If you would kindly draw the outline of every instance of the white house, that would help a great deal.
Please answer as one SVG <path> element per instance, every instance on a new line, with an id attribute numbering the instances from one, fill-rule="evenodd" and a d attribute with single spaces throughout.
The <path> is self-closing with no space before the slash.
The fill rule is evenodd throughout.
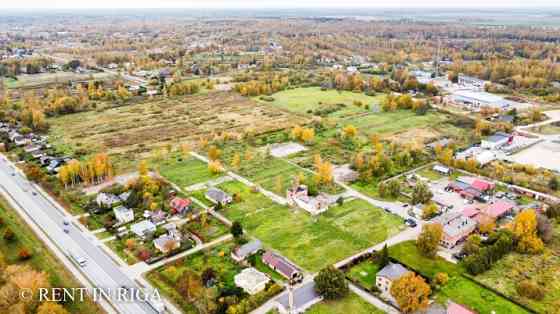
<path id="1" fill-rule="evenodd" d="M 288 205 L 292 206 L 296 206 L 301 208 L 307 211 L 313 215 L 317 215 L 324 212 L 328 209 L 329 204 L 329 200 L 327 196 L 321 194 L 315 197 L 308 196 L 308 187 L 304 185 L 300 185 L 293 188 L 287 190 L 287 195 Z"/>
<path id="2" fill-rule="evenodd" d="M 119 223 L 124 224 L 130 222 L 134 220 L 134 214 L 133 210 L 121 205 L 116 207 L 113 210 L 116 218 Z"/>
<path id="3" fill-rule="evenodd" d="M 168 234 L 165 234 L 153 240 L 153 241 L 155 248 L 162 252 L 164 254 L 168 252 L 176 249 L 180 247 L 180 241 L 179 241 L 174 237 Z"/>
<path id="4" fill-rule="evenodd" d="M 396 302 L 391 294 L 391 289 L 392 283 L 396 280 L 400 278 L 409 272 L 409 270 L 399 264 L 390 263 L 379 271 L 376 276 L 376 285 L 379 290 L 384 298 L 394 303 Z"/>
<path id="5" fill-rule="evenodd" d="M 254 268 L 250 267 L 242 270 L 239 274 L 235 275 L 234 280 L 235 284 L 249 294 L 253 295 L 265 289 L 267 284 L 270 280 L 266 275 L 259 271 Z"/>
<path id="6" fill-rule="evenodd" d="M 151 222 L 151 221 L 147 220 L 143 220 L 131 226 L 131 231 L 136 235 L 141 238 L 145 238 L 146 236 L 155 232 L 156 230 L 156 225 Z"/>

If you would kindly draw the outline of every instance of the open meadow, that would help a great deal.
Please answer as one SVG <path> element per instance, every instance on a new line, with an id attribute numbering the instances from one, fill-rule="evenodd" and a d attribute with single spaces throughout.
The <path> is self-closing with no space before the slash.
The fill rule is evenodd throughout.
<path id="1" fill-rule="evenodd" d="M 362 93 L 356 93 L 348 91 L 327 90 L 323 90 L 319 87 L 306 87 L 304 88 L 297 88 L 281 91 L 272 95 L 273 101 L 265 101 L 258 98 L 254 98 L 261 102 L 271 104 L 295 113 L 311 113 L 316 114 L 328 108 L 338 109 L 328 114 L 329 117 L 340 117 L 369 112 L 364 106 L 357 106 L 352 103 L 359 100 L 363 105 L 367 105 L 371 108 L 375 105 L 379 104 L 386 95 L 382 94 L 375 96 L 369 96 Z"/>
<path id="2" fill-rule="evenodd" d="M 279 129 L 303 122 L 303 118 L 288 113 L 270 106 L 265 106 L 235 94 L 218 92 L 204 95 L 148 100 L 138 104 L 104 110 L 86 112 L 49 119 L 51 126 L 51 139 L 55 147 L 59 150 L 79 156 L 100 152 L 108 152 L 114 159 L 118 169 L 130 167 L 133 161 L 150 157 L 150 153 L 156 149 L 170 146 L 175 148 L 182 143 L 195 143 L 201 138 L 225 131 L 242 134 L 246 129 L 253 129 L 257 132 L 265 132 Z"/>
<path id="3" fill-rule="evenodd" d="M 252 192 L 249 188 L 238 182 L 227 182 L 218 187 L 231 194 L 236 193 L 240 196 L 241 201 L 227 206 L 222 213 L 232 220 L 239 220 L 250 235 L 257 237 L 268 247 L 276 250 L 306 270 L 315 272 L 323 268 L 384 240 L 393 235 L 403 228 L 402 220 L 395 216 L 386 214 L 382 209 L 376 208 L 361 200 L 348 200 L 341 206 L 333 205 L 324 213 L 317 217 L 313 217 L 303 210 L 292 209 L 274 203 L 262 194 Z"/>

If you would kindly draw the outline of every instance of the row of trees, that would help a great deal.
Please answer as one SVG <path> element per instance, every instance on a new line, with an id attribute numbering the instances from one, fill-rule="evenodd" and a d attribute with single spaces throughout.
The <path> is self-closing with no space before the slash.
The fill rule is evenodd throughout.
<path id="1" fill-rule="evenodd" d="M 70 161 L 65 165 L 60 168 L 58 176 L 61 183 L 66 187 L 75 185 L 79 183 L 85 183 L 86 185 L 99 183 L 112 177 L 113 175 L 113 167 L 108 155 L 104 153 L 99 153 L 88 159 L 83 161 L 73 160 Z"/>

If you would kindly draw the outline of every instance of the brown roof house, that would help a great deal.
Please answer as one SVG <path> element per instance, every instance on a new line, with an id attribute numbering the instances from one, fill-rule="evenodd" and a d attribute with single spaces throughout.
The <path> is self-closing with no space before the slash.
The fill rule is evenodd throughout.
<path id="1" fill-rule="evenodd" d="M 261 260 L 268 266 L 289 280 L 293 280 L 295 282 L 301 282 L 303 279 L 303 275 L 301 271 L 293 264 L 281 256 L 274 253 L 270 251 L 266 251 Z"/>

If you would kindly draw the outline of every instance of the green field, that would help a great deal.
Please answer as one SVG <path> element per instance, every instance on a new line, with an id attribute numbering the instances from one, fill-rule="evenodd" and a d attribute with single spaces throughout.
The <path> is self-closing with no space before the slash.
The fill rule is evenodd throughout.
<path id="1" fill-rule="evenodd" d="M 8 242 L 2 237 L 0 237 L 0 258 L 9 264 L 28 264 L 34 269 L 40 271 L 45 271 L 48 275 L 50 283 L 52 287 L 79 287 L 80 284 L 73 276 L 49 250 L 26 223 L 8 204 L 3 198 L 0 198 L 0 219 L 3 221 L 0 224 L 0 234 L 4 234 L 7 228 L 11 229 L 17 237 L 13 242 Z M 78 314 L 85 313 L 104 313 L 89 297 L 85 302 L 67 302 L 64 306 L 69 312 Z M 32 257 L 23 263 L 18 257 L 18 253 L 23 247 L 32 252 Z"/>
<path id="2" fill-rule="evenodd" d="M 364 287 L 370 289 L 374 287 L 376 282 L 376 275 L 379 270 L 379 265 L 375 262 L 370 259 L 368 259 L 350 268 L 348 272 L 347 271 L 347 276 L 351 279 L 359 283 Z"/>
<path id="3" fill-rule="evenodd" d="M 241 202 L 232 204 L 222 211 L 230 220 L 239 220 L 250 235 L 254 236 L 261 240 L 265 245 L 278 251 L 298 265 L 309 271 L 315 272 L 326 266 L 339 261 L 377 243 L 381 242 L 401 229 L 403 225 L 400 218 L 386 214 L 383 210 L 373 207 L 367 202 L 360 200 L 347 201 L 341 206 L 333 205 L 326 213 L 313 217 L 303 210 L 296 210 L 274 203 L 262 194 L 251 192 L 249 188 L 238 182 L 229 182 L 218 186 L 230 194 L 237 193 L 241 196 Z"/>
<path id="4" fill-rule="evenodd" d="M 331 117 L 342 117 L 355 114 L 367 112 L 366 108 L 353 105 L 353 101 L 360 101 L 364 104 L 372 105 L 373 104 L 379 104 L 385 96 L 384 94 L 377 96 L 368 96 L 363 93 L 355 93 L 347 91 L 338 91 L 333 89 L 322 91 L 320 87 L 308 87 L 304 88 L 298 88 L 281 91 L 272 95 L 275 101 L 269 102 L 254 98 L 261 102 L 274 105 L 296 113 L 306 113 L 332 105 L 339 104 L 345 104 L 344 108 L 330 114 Z"/>
<path id="5" fill-rule="evenodd" d="M 445 304 L 450 299 L 458 303 L 467 305 L 481 314 L 490 314 L 493 310 L 497 313 L 527 313 L 527 311 L 508 300 L 500 296 L 478 284 L 462 276 L 466 272 L 461 266 L 448 262 L 441 257 L 437 257 L 433 259 L 422 256 L 416 247 L 414 241 L 403 242 L 389 248 L 390 256 L 422 275 L 432 279 L 439 272 L 444 272 L 448 274 L 450 278 L 449 283 L 435 293 L 435 299 L 440 303 Z"/>
<path id="6" fill-rule="evenodd" d="M 6 80 L 6 86 L 11 89 L 20 88 L 31 88 L 51 84 L 66 84 L 72 81 L 91 80 L 89 79 L 101 81 L 114 79 L 114 74 L 104 73 L 82 74 L 71 72 L 58 72 L 56 73 L 23 74 L 18 76 L 16 80 L 10 78 Z"/>
<path id="7" fill-rule="evenodd" d="M 401 111 L 372 113 L 367 115 L 346 119 L 342 123 L 345 125 L 350 124 L 356 126 L 362 133 L 371 134 L 375 133 L 380 134 L 390 134 L 412 129 L 425 128 L 429 128 L 447 120 L 447 117 L 443 114 L 435 112 L 429 112 L 424 115 L 418 115 L 412 111 L 408 110 L 399 110 Z"/>
<path id="8" fill-rule="evenodd" d="M 323 301 L 313 306 L 306 311 L 307 314 L 344 314 L 348 313 L 355 314 L 380 314 L 384 312 L 367 302 L 357 295 L 351 292 L 351 293 L 342 299 L 333 301 Z"/>
<path id="9" fill-rule="evenodd" d="M 181 188 L 185 188 L 194 184 L 203 183 L 210 180 L 218 178 L 221 174 L 213 174 L 209 171 L 206 163 L 193 157 L 185 160 L 177 157 L 172 157 L 160 163 L 160 168 L 159 170 L 161 175 L 170 181 L 176 184 Z"/>

